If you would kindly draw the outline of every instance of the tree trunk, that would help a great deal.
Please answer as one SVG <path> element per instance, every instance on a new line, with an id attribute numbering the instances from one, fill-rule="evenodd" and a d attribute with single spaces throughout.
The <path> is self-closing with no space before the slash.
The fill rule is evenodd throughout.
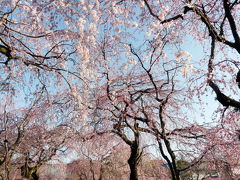
<path id="1" fill-rule="evenodd" d="M 32 175 L 33 180 L 39 180 L 39 175 L 37 174 L 37 170 L 35 171 L 33 171 L 31 177 Z"/>
<path id="2" fill-rule="evenodd" d="M 39 178 L 39 176 L 37 172 L 40 166 L 30 167 L 25 165 L 21 167 L 21 175 L 25 178 L 33 178 L 33 180 L 38 180 Z"/>
<path id="3" fill-rule="evenodd" d="M 131 152 L 130 156 L 128 160 L 128 162 L 130 169 L 130 180 L 138 180 L 138 170 L 137 168 L 140 155 L 140 152 L 138 147 L 138 143 L 136 141 L 132 144 L 131 148 Z"/>
<path id="4" fill-rule="evenodd" d="M 138 177 L 137 166 L 134 162 L 128 161 L 128 162 L 130 169 L 130 180 L 138 180 Z"/>
<path id="5" fill-rule="evenodd" d="M 100 174 L 98 180 L 103 180 L 104 167 L 103 166 L 101 161 L 100 172 Z"/>

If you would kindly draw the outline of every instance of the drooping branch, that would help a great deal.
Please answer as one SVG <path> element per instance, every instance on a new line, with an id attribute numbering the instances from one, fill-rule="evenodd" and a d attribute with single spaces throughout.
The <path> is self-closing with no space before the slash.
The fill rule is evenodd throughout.
<path id="1" fill-rule="evenodd" d="M 167 23 L 178 19 L 184 19 L 183 15 L 184 17 L 184 13 L 185 15 L 188 11 L 192 10 L 187 6 L 185 6 L 184 9 L 183 13 L 179 14 L 168 19 L 166 19 L 162 21 L 157 14 L 155 14 L 152 10 L 152 9 L 149 4 L 147 0 L 144 0 L 144 2 L 150 14 L 158 20 L 161 21 L 161 24 Z"/>
<path id="2" fill-rule="evenodd" d="M 184 168 L 179 170 L 180 171 L 185 171 L 193 167 L 201 162 L 207 153 L 208 152 L 213 148 L 214 148 L 214 145 L 213 145 L 209 147 L 208 147 L 197 160 L 193 161 L 191 164 Z"/>
<path id="3" fill-rule="evenodd" d="M 227 40 L 217 32 L 216 28 L 212 25 L 207 15 L 199 8 L 195 5 L 193 3 L 192 7 L 184 8 L 184 12 L 185 14 L 189 11 L 195 12 L 200 18 L 201 20 L 206 26 L 212 39 L 211 49 L 211 53 L 208 68 L 208 80 L 209 86 L 213 89 L 217 96 L 217 100 L 224 106 L 231 106 L 236 108 L 240 108 L 240 102 L 233 99 L 227 96 L 223 93 L 222 93 L 217 85 L 212 81 L 213 61 L 214 55 L 215 41 L 221 42 L 235 49 L 240 53 L 239 38 L 235 22 L 230 10 L 229 2 L 228 0 L 224 0 L 223 4 L 226 15 L 227 20 L 228 19 L 231 29 L 235 42 L 231 42 Z M 148 1 L 144 0 L 145 3 L 151 15 L 157 18 L 160 20 L 156 14 L 154 14 L 151 8 L 147 2 Z M 178 19 L 180 15 L 174 17 L 164 21 L 161 21 L 161 23 L 165 23 L 165 21 L 169 22 L 170 21 Z"/>
<path id="4" fill-rule="evenodd" d="M 224 0 L 223 2 L 223 6 L 225 11 L 225 14 L 229 22 L 232 34 L 234 38 L 236 44 L 239 44 L 240 43 L 240 39 L 238 34 L 236 25 L 235 21 L 231 12 L 230 6 L 230 2 L 228 0 Z"/>
<path id="5" fill-rule="evenodd" d="M 213 37 L 216 41 L 221 42 L 225 44 L 230 47 L 234 48 L 235 49 L 240 53 L 239 39 L 239 35 L 238 35 L 235 22 L 230 10 L 231 10 L 232 7 L 229 7 L 228 2 L 228 0 L 225 0 L 227 4 L 226 6 L 225 4 L 225 10 L 226 14 L 224 19 L 223 20 L 223 24 L 226 18 L 227 18 L 229 22 L 232 31 L 233 37 L 234 35 L 235 42 L 233 42 L 229 41 L 222 36 L 223 34 L 223 29 L 224 28 L 220 27 L 220 33 L 218 33 L 217 29 L 213 26 L 206 13 L 194 4 L 191 4 L 191 6 L 184 6 L 183 9 L 183 13 L 181 13 L 177 15 L 164 20 L 161 20 L 158 16 L 158 15 L 154 13 L 147 0 L 144 0 L 146 6 L 151 16 L 152 16 L 158 20 L 159 20 L 161 24 L 163 24 L 180 19 L 184 20 L 184 15 L 188 13 L 188 12 L 192 12 L 199 16 L 201 21 L 205 24 L 209 32 L 209 35 Z"/>
<path id="6" fill-rule="evenodd" d="M 210 80 L 209 82 L 209 86 L 213 89 L 217 96 L 216 98 L 222 105 L 227 107 L 229 106 L 237 108 L 240 108 L 240 102 L 233 99 L 227 96 L 221 92 L 219 88 L 214 82 Z"/>
<path id="7" fill-rule="evenodd" d="M 222 93 L 217 85 L 212 81 L 213 75 L 213 61 L 215 57 L 214 53 L 215 49 L 215 44 L 216 36 L 214 34 L 210 34 L 210 35 L 212 39 L 211 45 L 211 49 L 210 56 L 208 64 L 208 80 L 207 80 L 209 85 L 213 90 L 215 93 L 217 97 L 216 98 L 223 106 L 227 107 L 231 106 L 236 108 L 240 108 L 240 102 L 237 101 L 229 97 Z M 211 32 L 210 29 L 209 32 Z"/>

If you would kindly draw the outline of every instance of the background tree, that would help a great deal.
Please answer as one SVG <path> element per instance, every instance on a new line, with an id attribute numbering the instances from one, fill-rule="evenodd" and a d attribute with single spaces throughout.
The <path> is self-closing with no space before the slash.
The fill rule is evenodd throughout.
<path id="1" fill-rule="evenodd" d="M 94 179 L 98 180 L 103 179 L 115 179 L 122 178 L 128 174 L 127 162 L 123 160 L 127 159 L 129 149 L 124 145 L 115 137 L 111 135 L 107 134 L 95 135 L 97 134 L 91 133 L 86 140 L 86 138 L 82 141 L 74 142 L 76 143 L 72 147 L 78 158 L 74 161 L 68 164 L 67 169 L 68 172 L 67 177 L 71 179 L 75 178 L 86 179 Z"/>

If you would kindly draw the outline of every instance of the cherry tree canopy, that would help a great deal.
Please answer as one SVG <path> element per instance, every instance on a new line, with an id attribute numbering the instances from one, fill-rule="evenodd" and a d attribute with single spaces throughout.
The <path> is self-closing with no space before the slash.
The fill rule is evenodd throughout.
<path id="1" fill-rule="evenodd" d="M 92 139 L 96 135 L 107 133 L 118 135 L 125 143 L 129 145 L 132 153 L 135 145 L 136 154 L 130 154 L 129 163 L 135 156 L 134 166 L 129 168 L 137 172 L 137 166 L 143 152 L 144 142 L 143 133 L 157 145 L 161 155 L 167 162 L 173 179 L 179 179 L 181 172 L 197 164 L 206 156 L 213 159 L 217 159 L 219 166 L 226 163 L 233 167 L 239 164 L 230 156 L 232 149 L 238 148 L 239 118 L 239 88 L 236 82 L 236 76 L 239 69 L 240 38 L 239 33 L 240 1 L 236 0 L 101 0 L 2 0 L 0 12 L 0 97 L 1 101 L 0 112 L 2 118 L 0 133 L 6 134 L 1 143 L 6 152 L 9 152 L 5 143 L 7 139 L 11 139 L 13 146 L 16 140 L 12 137 L 15 132 L 11 131 L 9 127 L 16 127 L 23 122 L 21 118 L 14 119 L 19 115 L 14 113 L 19 111 L 32 116 L 24 127 L 31 129 L 41 126 L 39 134 L 47 138 L 55 135 L 54 130 L 61 125 L 68 127 L 74 135 L 66 144 L 60 137 L 60 141 L 73 148 L 74 141 Z M 189 166 L 181 169 L 177 165 L 177 160 L 181 154 L 192 161 Z M 210 115 L 205 117 L 202 109 L 211 109 L 215 111 L 212 115 L 212 119 L 207 119 L 211 124 L 203 124 L 202 120 Z M 6 167 L 11 158 L 4 153 L 0 162 Z M 23 139 L 13 148 L 25 151 L 22 145 L 27 141 Z M 30 147 L 38 139 L 37 135 L 29 145 Z M 28 131 L 25 138 L 31 139 Z M 40 115 L 32 113 L 34 108 Z M 198 153 L 190 153 L 193 148 Z M 190 108 L 196 115 L 189 113 Z M 41 107 L 35 107 L 40 101 Z M 236 150 L 236 159 L 240 158 Z M 210 107 L 217 102 L 217 107 Z M 175 148 L 180 152 L 176 154 Z"/>

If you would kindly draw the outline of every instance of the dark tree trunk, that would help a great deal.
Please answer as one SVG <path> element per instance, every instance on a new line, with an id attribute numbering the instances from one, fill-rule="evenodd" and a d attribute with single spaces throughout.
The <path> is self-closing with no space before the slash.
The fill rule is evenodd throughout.
<path id="1" fill-rule="evenodd" d="M 128 162 L 130 169 L 130 180 L 138 180 L 138 167 L 137 169 L 139 159 L 140 157 L 140 151 L 138 145 L 138 144 L 135 140 L 134 142 L 131 146 L 131 152 L 130 156 L 128 160 Z"/>
<path id="2" fill-rule="evenodd" d="M 38 166 L 32 167 L 30 167 L 25 165 L 21 167 L 21 175 L 25 178 L 33 178 L 33 180 L 39 180 L 39 176 L 37 172 L 39 168 Z"/>
<path id="3" fill-rule="evenodd" d="M 38 177 L 37 171 L 34 171 L 32 174 L 32 176 L 33 180 L 39 180 L 39 175 Z"/>
<path id="4" fill-rule="evenodd" d="M 142 152 L 139 147 L 139 137 L 140 135 L 138 127 L 138 123 L 136 121 L 133 127 L 131 127 L 128 123 L 128 126 L 130 126 L 134 134 L 134 140 L 129 140 L 125 134 L 124 134 L 120 128 L 115 131 L 116 130 L 112 131 L 122 138 L 125 142 L 125 143 L 129 145 L 131 150 L 129 160 L 128 158 L 128 163 L 130 170 L 130 180 L 138 180 L 138 169 L 137 169 L 142 153 Z"/>

